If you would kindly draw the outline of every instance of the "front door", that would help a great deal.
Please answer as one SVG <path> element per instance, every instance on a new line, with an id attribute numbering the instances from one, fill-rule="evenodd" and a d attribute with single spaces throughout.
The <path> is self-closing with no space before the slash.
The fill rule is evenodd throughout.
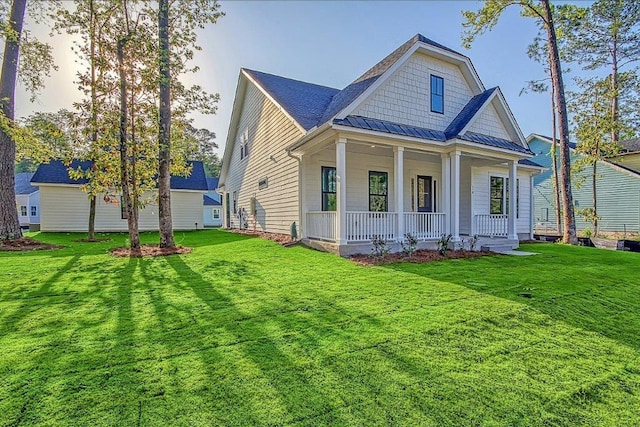
<path id="1" fill-rule="evenodd" d="M 417 176 L 417 212 L 433 212 L 432 199 L 432 176 Z"/>

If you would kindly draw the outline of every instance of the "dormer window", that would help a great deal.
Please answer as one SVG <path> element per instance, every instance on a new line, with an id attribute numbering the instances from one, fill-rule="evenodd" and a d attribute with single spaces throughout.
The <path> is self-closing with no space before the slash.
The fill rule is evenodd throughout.
<path id="1" fill-rule="evenodd" d="M 441 77 L 432 74 L 430 77 L 430 100 L 431 112 L 442 114 L 444 113 L 444 79 Z"/>
<path id="2" fill-rule="evenodd" d="M 246 130 L 241 134 L 240 139 L 240 158 L 241 160 L 247 158 L 249 153 L 248 150 L 248 129 L 244 129 Z"/>

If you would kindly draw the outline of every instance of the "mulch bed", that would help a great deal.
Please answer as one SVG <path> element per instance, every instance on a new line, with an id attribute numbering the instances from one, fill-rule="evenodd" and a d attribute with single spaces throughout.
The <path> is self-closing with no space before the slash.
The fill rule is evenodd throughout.
<path id="1" fill-rule="evenodd" d="M 234 233 L 247 235 L 261 238 L 273 241 L 282 245 L 288 245 L 293 243 L 290 235 L 284 234 L 273 233 L 256 231 L 241 229 L 230 229 L 226 230 Z"/>
<path id="2" fill-rule="evenodd" d="M 0 240 L 0 251 L 32 251 L 37 250 L 56 249 L 60 249 L 64 247 L 64 246 L 49 244 L 38 241 L 28 237 L 22 237 L 24 238 L 13 240 Z"/>
<path id="3" fill-rule="evenodd" d="M 358 265 L 369 266 L 373 266 L 399 262 L 422 263 L 440 261 L 452 259 L 474 258 L 491 255 L 499 255 L 489 251 L 457 251 L 449 250 L 444 255 L 440 255 L 438 251 L 434 250 L 417 250 L 411 258 L 403 253 L 397 253 L 389 254 L 383 257 L 375 257 L 368 255 L 356 255 L 349 258 Z"/>
<path id="4" fill-rule="evenodd" d="M 115 248 L 110 250 L 111 254 L 118 257 L 132 257 L 136 258 L 145 257 L 150 257 L 165 256 L 179 254 L 187 254 L 191 252 L 191 248 L 185 247 L 178 247 L 171 249 L 164 248 L 154 245 L 142 245 L 140 249 L 136 251 L 129 248 L 123 247 Z"/>

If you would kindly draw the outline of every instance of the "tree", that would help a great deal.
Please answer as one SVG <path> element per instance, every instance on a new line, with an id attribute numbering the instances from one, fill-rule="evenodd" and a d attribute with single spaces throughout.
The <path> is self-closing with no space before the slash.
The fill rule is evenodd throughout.
<path id="1" fill-rule="evenodd" d="M 609 89 L 606 94 L 610 97 L 609 111 L 612 126 L 610 128 L 611 142 L 617 144 L 620 139 L 620 132 L 627 122 L 625 117 L 620 115 L 620 95 L 630 88 L 621 87 L 620 73 L 627 67 L 640 59 L 640 2 L 620 0 L 599 0 L 594 3 L 581 14 L 560 14 L 560 18 L 564 21 L 565 32 L 564 43 L 569 60 L 577 62 L 582 65 L 584 70 L 604 70 L 608 73 Z M 570 6 L 560 6 L 560 11 Z"/>
<path id="2" fill-rule="evenodd" d="M 201 129 L 195 128 L 190 122 L 184 123 L 181 121 L 176 121 L 172 127 L 172 137 L 182 145 L 186 151 L 185 156 L 191 159 L 202 161 L 207 176 L 212 177 L 218 177 L 221 169 L 221 160 L 215 150 L 219 147 L 215 142 L 216 134 L 210 130 L 202 128 Z"/>
<path id="3" fill-rule="evenodd" d="M 0 122 L 0 239 L 20 239 L 22 235 L 15 206 L 14 169 L 16 154 L 16 126 L 14 122 L 15 114 L 15 89 L 18 78 L 23 83 L 28 91 L 34 96 L 42 86 L 44 77 L 54 68 L 50 49 L 48 45 L 31 38 L 29 33 L 24 27 L 24 19 L 27 8 L 27 0 L 13 0 L 9 8 L 6 1 L 0 4 L 1 34 L 5 38 L 5 43 L 0 80 L 0 112 L 2 116 Z M 53 8 L 58 6 L 57 2 L 35 3 L 31 11 L 35 13 L 39 12 L 44 8 Z"/>
<path id="4" fill-rule="evenodd" d="M 159 162 L 158 183 L 159 215 L 160 248 L 174 248 L 175 244 L 173 236 L 173 230 L 171 212 L 170 174 L 169 170 L 170 158 L 171 108 L 171 98 L 170 89 L 171 83 L 169 37 L 169 0 L 159 0 L 158 16 L 159 44 L 159 117 L 158 158 Z"/>
<path id="5" fill-rule="evenodd" d="M 493 28 L 497 23 L 503 11 L 508 7 L 512 5 L 521 7 L 521 16 L 534 18 L 541 24 L 545 31 L 549 66 L 556 105 L 556 111 L 560 133 L 560 170 L 564 228 L 563 233 L 563 242 L 573 244 L 578 244 L 576 231 L 575 218 L 571 186 L 569 140 L 569 129 L 566 103 L 561 65 L 553 14 L 548 0 L 541 0 L 535 4 L 533 0 L 487 0 L 478 11 L 464 11 L 463 15 L 466 21 L 462 25 L 466 28 L 463 38 L 464 45 L 468 48 L 476 37 Z"/>

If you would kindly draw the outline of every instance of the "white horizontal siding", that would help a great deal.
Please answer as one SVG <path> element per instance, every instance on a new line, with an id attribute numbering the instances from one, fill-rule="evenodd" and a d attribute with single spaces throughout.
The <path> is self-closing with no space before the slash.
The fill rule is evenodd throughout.
<path id="1" fill-rule="evenodd" d="M 87 231 L 88 227 L 89 205 L 87 194 L 81 191 L 79 187 L 48 186 L 40 185 L 41 230 L 55 232 Z M 198 228 L 202 228 L 202 193 L 194 192 L 171 191 L 173 230 L 194 230 L 198 222 Z M 96 231 L 127 231 L 127 220 L 121 218 L 121 209 L 120 204 L 113 204 L 105 202 L 103 197 L 97 197 L 95 226 Z M 140 210 L 139 219 L 139 231 L 145 231 L 158 230 L 158 209 L 156 203 L 148 203 L 145 208 Z"/>
<path id="2" fill-rule="evenodd" d="M 248 83 L 244 99 L 235 102 L 242 102 L 242 109 L 237 131 L 237 138 L 231 158 L 224 190 L 230 193 L 229 200 L 233 203 L 233 192 L 238 190 L 238 208 L 244 208 L 249 218 L 249 227 L 254 228 L 253 220 L 250 216 L 251 197 L 256 197 L 256 216 L 255 227 L 262 231 L 281 233 L 289 233 L 292 222 L 299 223 L 298 178 L 298 161 L 286 155 L 285 148 L 301 137 L 302 133 L 282 111 L 274 104 L 252 83 Z M 247 129 L 249 140 L 249 156 L 240 160 L 240 137 Z M 238 215 L 231 211 L 230 222 L 231 228 L 238 228 L 240 224 Z M 258 189 L 258 182 L 264 178 L 268 179 L 268 188 Z"/>

